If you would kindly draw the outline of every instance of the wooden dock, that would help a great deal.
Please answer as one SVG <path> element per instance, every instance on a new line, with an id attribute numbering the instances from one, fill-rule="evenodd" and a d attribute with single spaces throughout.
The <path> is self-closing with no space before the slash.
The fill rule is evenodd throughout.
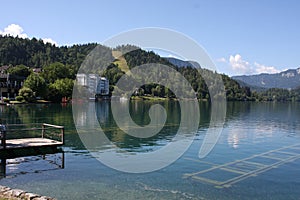
<path id="1" fill-rule="evenodd" d="M 26 148 L 36 147 L 51 146 L 59 146 L 63 145 L 63 143 L 58 141 L 45 138 L 27 138 L 23 139 L 18 139 L 6 140 L 6 149 Z"/>
<path id="2" fill-rule="evenodd" d="M 38 127 L 37 128 L 35 123 L 35 127 L 31 127 L 28 125 L 21 124 L 7 125 L 5 129 L 5 130 L 0 132 L 1 140 L 0 152 L 19 149 L 37 149 L 47 147 L 55 148 L 64 144 L 64 127 L 62 126 L 55 125 L 43 123 Z M 40 131 L 40 137 L 36 137 L 16 138 L 11 138 L 13 139 L 8 138 L 8 136 L 12 137 L 14 136 L 13 132 L 18 132 L 19 134 L 25 132 L 33 132 Z M 23 127 L 25 126 L 26 128 Z M 22 127 L 20 128 L 17 127 Z"/>

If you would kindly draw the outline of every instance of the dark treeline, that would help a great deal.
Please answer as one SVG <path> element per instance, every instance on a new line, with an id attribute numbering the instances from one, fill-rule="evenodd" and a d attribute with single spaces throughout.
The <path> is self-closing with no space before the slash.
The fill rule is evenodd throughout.
<path id="1" fill-rule="evenodd" d="M 65 46 L 57 47 L 49 43 L 44 44 L 43 40 L 34 38 L 30 39 L 24 39 L 16 37 L 8 36 L 0 36 L 0 66 L 7 65 L 15 66 L 22 64 L 31 68 L 41 68 L 49 65 L 56 62 L 59 62 L 66 65 L 74 66 L 79 67 L 89 52 L 98 44 L 94 43 L 79 45 Z"/>
<path id="2" fill-rule="evenodd" d="M 300 87 L 296 88 L 291 90 L 279 88 L 272 88 L 262 92 L 256 93 L 257 99 L 260 101 L 300 101 Z"/>

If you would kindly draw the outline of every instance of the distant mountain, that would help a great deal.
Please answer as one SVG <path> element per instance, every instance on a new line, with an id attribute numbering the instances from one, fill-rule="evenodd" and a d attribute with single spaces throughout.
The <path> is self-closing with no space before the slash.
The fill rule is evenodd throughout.
<path id="1" fill-rule="evenodd" d="M 240 86 L 242 87 L 246 87 L 250 88 L 251 91 L 262 92 L 266 91 L 267 89 L 268 91 L 268 88 L 262 87 L 257 86 L 248 84 L 243 81 L 232 78 L 233 80 L 237 81 Z"/>
<path id="2" fill-rule="evenodd" d="M 300 86 L 300 68 L 296 69 L 290 69 L 279 73 L 273 74 L 267 74 L 265 73 L 256 75 L 252 75 L 234 76 L 232 78 L 237 81 L 243 85 L 242 82 L 245 84 L 255 87 L 262 88 L 277 88 L 292 89 L 296 88 Z"/>
<path id="3" fill-rule="evenodd" d="M 201 68 L 200 64 L 194 61 L 183 61 L 183 60 L 172 57 L 163 57 L 169 62 L 174 65 L 178 67 L 186 67 L 188 66 L 197 68 Z"/>

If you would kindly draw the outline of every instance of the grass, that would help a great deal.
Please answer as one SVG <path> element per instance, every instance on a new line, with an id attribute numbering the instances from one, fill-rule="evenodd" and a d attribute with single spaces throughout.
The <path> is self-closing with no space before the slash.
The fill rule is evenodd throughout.
<path id="1" fill-rule="evenodd" d="M 42 100 L 37 100 L 37 103 L 50 103 L 50 101 L 48 101 L 41 99 Z"/>
<path id="2" fill-rule="evenodd" d="M 23 101 L 17 101 L 13 100 L 15 101 L 10 101 L 9 104 L 24 104 L 29 102 Z M 37 100 L 36 103 L 50 103 L 50 101 L 43 100 L 41 99 L 42 100 Z"/>
<path id="3" fill-rule="evenodd" d="M 122 55 L 123 54 L 119 51 L 112 51 L 112 54 L 116 60 L 114 63 L 114 64 L 118 65 L 118 66 L 122 71 L 126 73 L 128 70 L 129 72 L 129 68 L 125 59 Z"/>
<path id="4" fill-rule="evenodd" d="M 163 101 L 174 100 L 176 99 L 172 99 L 163 97 L 159 97 L 145 96 L 134 96 L 136 97 L 131 97 L 132 100 L 139 100 L 154 101 Z"/>
<path id="5" fill-rule="evenodd" d="M 18 101 L 10 101 L 9 104 L 22 104 L 27 102 L 25 101 L 20 101 L 22 102 Z M 0 200 L 1 200 L 1 199 L 0 198 Z"/>

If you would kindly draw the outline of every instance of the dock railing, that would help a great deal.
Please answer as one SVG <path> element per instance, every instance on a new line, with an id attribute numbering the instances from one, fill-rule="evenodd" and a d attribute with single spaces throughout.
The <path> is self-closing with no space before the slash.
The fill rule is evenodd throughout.
<path id="1" fill-rule="evenodd" d="M 60 140 L 62 143 L 63 145 L 64 143 L 64 126 L 55 125 L 51 124 L 43 123 L 42 126 L 42 138 L 43 138 L 47 136 L 46 131 L 50 128 L 48 127 L 54 128 L 59 130 L 59 134 L 58 135 L 60 136 Z"/>
<path id="2" fill-rule="evenodd" d="M 0 133 L 1 145 L 2 149 L 5 149 L 7 145 L 6 146 L 6 141 L 12 139 L 37 138 L 44 138 L 51 139 L 56 141 L 61 142 L 62 146 L 64 143 L 64 135 L 65 131 L 64 126 L 55 125 L 51 124 L 43 123 L 32 123 L 30 124 L 9 124 L 2 127 L 0 126 Z"/>

